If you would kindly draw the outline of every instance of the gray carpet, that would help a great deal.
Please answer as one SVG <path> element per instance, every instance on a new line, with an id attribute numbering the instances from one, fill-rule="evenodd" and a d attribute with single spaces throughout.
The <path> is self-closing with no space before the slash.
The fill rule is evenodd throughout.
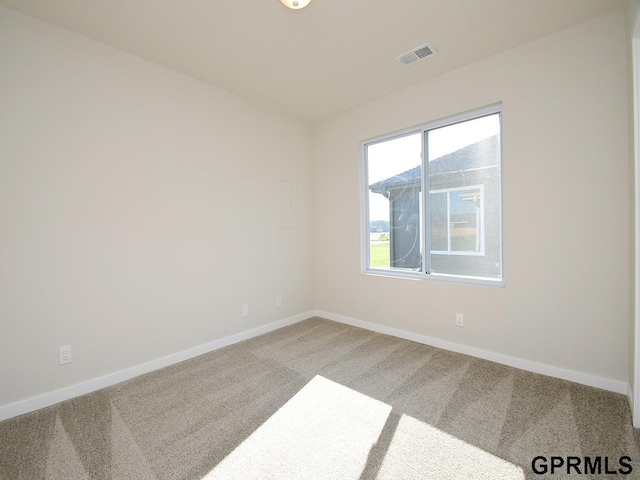
<path id="1" fill-rule="evenodd" d="M 627 398 L 619 395 L 321 319 L 314 318 L 134 379 L 115 386 L 0 423 L 0 479 L 76 479 L 343 478 L 506 478 L 640 478 L 640 435 L 632 427 Z M 619 457 L 631 457 L 633 470 L 630 475 L 604 475 L 584 476 L 558 469 L 553 476 L 534 474 L 531 463 L 536 456 L 553 457 L 609 457 L 609 469 L 619 469 Z"/>

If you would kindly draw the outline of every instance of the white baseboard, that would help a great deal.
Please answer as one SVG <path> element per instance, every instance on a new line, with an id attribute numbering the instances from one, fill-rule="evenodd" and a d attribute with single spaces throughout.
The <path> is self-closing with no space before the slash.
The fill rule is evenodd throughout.
<path id="1" fill-rule="evenodd" d="M 535 362 L 476 348 L 415 333 L 377 324 L 323 311 L 316 311 L 317 316 L 330 320 L 362 328 L 368 330 L 409 340 L 443 349 L 476 357 L 528 371 L 562 379 L 626 395 L 631 400 L 631 388 L 627 382 L 609 379 L 562 368 Z"/>
<path id="2" fill-rule="evenodd" d="M 634 398 L 633 391 L 632 387 L 630 383 L 627 383 L 627 389 L 626 393 L 629 403 L 630 409 L 632 413 L 632 423 L 634 428 L 640 428 L 640 418 L 636 418 L 638 417 L 634 414 Z"/>
<path id="3" fill-rule="evenodd" d="M 465 354 L 528 371 L 571 381 L 626 395 L 633 410 L 633 396 L 630 384 L 626 382 L 608 379 L 505 355 L 434 338 L 419 334 L 323 311 L 310 311 L 236 334 L 167 356 L 100 377 L 0 407 L 0 421 L 30 412 L 125 381 L 140 375 L 243 341 L 316 316 L 341 323 L 384 334 L 390 335 L 447 350 Z"/>
<path id="4" fill-rule="evenodd" d="M 50 392 L 0 407 L 0 421 L 47 407 L 66 400 L 117 384 L 143 374 L 190 359 L 197 356 L 252 338 L 307 319 L 315 316 L 315 311 L 310 311 L 277 321 L 195 347 L 116 372 Z"/>

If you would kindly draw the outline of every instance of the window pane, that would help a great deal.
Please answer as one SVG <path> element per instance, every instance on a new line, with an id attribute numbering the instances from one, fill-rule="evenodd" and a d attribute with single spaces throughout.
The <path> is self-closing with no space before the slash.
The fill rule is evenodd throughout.
<path id="1" fill-rule="evenodd" d="M 431 247 L 432 251 L 448 251 L 448 222 L 447 195 L 446 191 L 443 193 L 430 193 L 430 217 L 431 239 Z"/>
<path id="2" fill-rule="evenodd" d="M 431 273 L 457 275 L 497 279 L 502 277 L 501 252 L 501 179 L 500 114 L 490 115 L 428 131 L 426 137 L 429 167 L 429 199 L 431 238 L 431 253 L 430 257 Z M 448 195 L 448 212 L 447 225 L 448 245 L 445 249 L 442 231 L 442 195 Z"/>
<path id="3" fill-rule="evenodd" d="M 420 269 L 422 264 L 421 259 L 421 234 L 422 226 L 420 210 L 421 170 L 421 133 L 412 134 L 390 140 L 367 145 L 366 150 L 368 186 L 369 250 L 369 268 L 384 269 L 396 268 L 405 269 Z"/>

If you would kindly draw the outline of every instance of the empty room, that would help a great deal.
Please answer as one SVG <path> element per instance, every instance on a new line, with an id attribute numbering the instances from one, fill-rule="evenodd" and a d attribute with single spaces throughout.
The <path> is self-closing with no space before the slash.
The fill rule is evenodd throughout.
<path id="1" fill-rule="evenodd" d="M 0 0 L 0 479 L 437 479 L 640 478 L 640 0 L 196 0 Z"/>

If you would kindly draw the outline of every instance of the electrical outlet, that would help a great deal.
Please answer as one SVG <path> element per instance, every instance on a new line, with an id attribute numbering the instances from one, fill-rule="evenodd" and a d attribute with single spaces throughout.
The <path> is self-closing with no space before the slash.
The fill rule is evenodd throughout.
<path id="1" fill-rule="evenodd" d="M 283 306 L 283 299 L 281 295 L 280 295 L 276 297 L 276 307 L 280 308 L 281 307 Z"/>
<path id="2" fill-rule="evenodd" d="M 242 307 L 242 316 L 249 316 L 249 304 L 243 304 Z"/>
<path id="3" fill-rule="evenodd" d="M 460 327 L 464 327 L 464 314 L 462 313 L 456 313 L 456 326 Z"/>
<path id="4" fill-rule="evenodd" d="M 66 346 L 63 346 L 59 347 L 59 364 L 62 365 L 66 364 L 71 363 L 72 359 L 71 348 L 70 344 Z"/>

